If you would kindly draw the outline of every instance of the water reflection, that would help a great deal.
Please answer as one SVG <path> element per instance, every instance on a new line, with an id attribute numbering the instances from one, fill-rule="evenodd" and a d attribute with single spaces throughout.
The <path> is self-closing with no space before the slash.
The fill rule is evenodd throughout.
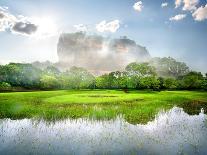
<path id="1" fill-rule="evenodd" d="M 6 119 L 0 120 L 0 154 L 51 154 L 59 154 L 57 155 L 66 154 L 131 154 L 135 153 L 142 154 L 207 154 L 207 115 L 201 113 L 197 115 L 190 116 L 181 109 L 176 107 L 165 113 L 163 112 L 159 113 L 155 120 L 145 125 L 132 125 L 126 122 L 121 118 L 111 121 L 93 121 L 80 119 L 76 120 L 70 120 L 60 121 L 50 124 L 40 120 L 40 122 L 28 119 L 18 120 L 14 120 Z"/>

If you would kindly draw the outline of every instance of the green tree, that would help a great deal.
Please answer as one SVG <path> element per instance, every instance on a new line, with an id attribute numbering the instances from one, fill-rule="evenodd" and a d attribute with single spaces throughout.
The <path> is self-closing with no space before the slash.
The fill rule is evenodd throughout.
<path id="1" fill-rule="evenodd" d="M 126 71 L 120 72 L 121 71 L 117 71 L 115 75 L 116 77 L 117 84 L 117 88 L 126 88 L 124 89 L 129 88 L 129 80 L 128 75 Z"/>
<path id="2" fill-rule="evenodd" d="M 148 89 L 159 90 L 160 88 L 160 83 L 158 79 L 155 79 L 157 78 L 153 76 L 149 76 L 147 77 L 141 78 L 140 83 L 140 88 L 144 89 Z"/>
<path id="3" fill-rule="evenodd" d="M 169 89 L 176 89 L 178 87 L 178 83 L 176 79 L 172 78 L 166 78 L 165 80 L 164 78 L 164 83 L 163 84 L 164 88 Z"/>
<path id="4" fill-rule="evenodd" d="M 170 57 L 166 57 L 162 58 L 155 58 L 151 59 L 150 64 L 155 67 L 157 74 L 162 77 L 166 77 L 179 78 L 177 77 L 182 76 L 188 73 L 189 73 L 189 67 L 183 62 L 176 61 L 176 60 Z"/>
<path id="5" fill-rule="evenodd" d="M 202 72 L 197 72 L 193 71 L 191 72 L 190 72 L 187 74 L 179 78 L 179 82 L 180 88 L 189 89 L 200 89 L 202 84 L 203 79 L 204 79 L 202 74 L 200 73 Z"/>
<path id="6" fill-rule="evenodd" d="M 205 90 L 207 90 L 207 79 L 204 79 L 201 84 L 201 88 Z"/>
<path id="7" fill-rule="evenodd" d="M 202 81 L 201 86 L 202 89 L 207 90 L 207 74 L 206 72 L 205 76 Z"/>
<path id="8" fill-rule="evenodd" d="M 127 88 L 127 76 L 126 72 L 116 71 L 114 72 L 109 73 L 107 78 L 106 78 L 108 85 L 109 88 Z"/>
<path id="9" fill-rule="evenodd" d="M 10 64 L 3 66 L 0 67 L 0 82 L 5 82 L 9 83 L 13 86 L 19 86 L 27 88 L 35 88 L 39 87 L 40 77 L 42 73 L 42 71 L 41 70 L 36 68 L 30 64 L 29 64 L 11 63 Z"/>
<path id="10" fill-rule="evenodd" d="M 164 89 L 165 88 L 164 84 L 164 80 L 166 80 L 162 77 L 159 77 L 158 80 L 159 81 L 160 89 Z"/>
<path id="11" fill-rule="evenodd" d="M 47 66 L 45 70 L 44 68 L 44 73 L 50 75 L 57 76 L 62 72 L 58 71 L 60 70 L 58 69 L 54 66 L 48 66 L 48 68 Z"/>
<path id="12" fill-rule="evenodd" d="M 12 88 L 10 84 L 5 82 L 1 82 L 3 83 L 0 83 L 0 90 L 4 90 L 3 91 L 7 90 L 11 90 Z"/>
<path id="13" fill-rule="evenodd" d="M 125 69 L 127 73 L 128 79 L 128 86 L 131 88 L 137 88 L 137 89 L 145 87 L 144 84 L 145 83 L 147 82 L 144 82 L 143 84 L 144 78 L 151 77 L 150 79 L 156 78 L 155 77 L 156 75 L 154 67 L 150 66 L 149 63 L 139 63 L 133 62 L 135 63 L 129 63 L 131 64 L 127 65 Z M 148 87 L 146 84 L 146 88 Z"/>
<path id="14" fill-rule="evenodd" d="M 155 76 L 156 75 L 155 68 L 149 65 L 151 64 L 147 63 L 141 63 L 133 62 L 126 66 L 125 70 L 130 74 L 128 75 L 136 75 L 140 77 L 153 76 Z"/>
<path id="15" fill-rule="evenodd" d="M 67 81 L 69 88 L 75 89 L 86 88 L 94 88 L 95 86 L 95 77 L 89 72 L 85 69 L 80 67 L 71 67 L 71 69 L 70 70 L 65 72 L 64 75 L 64 76 L 67 80 Z"/>
<path id="16" fill-rule="evenodd" d="M 98 88 L 102 88 L 100 89 L 105 88 L 112 88 L 112 84 L 111 77 L 107 74 L 103 74 L 105 75 L 102 75 L 98 77 L 96 77 L 96 87 Z"/>
<path id="17" fill-rule="evenodd" d="M 60 84 L 57 78 L 53 76 L 47 75 L 43 75 L 40 80 L 40 84 L 42 89 L 56 89 L 60 87 Z"/>

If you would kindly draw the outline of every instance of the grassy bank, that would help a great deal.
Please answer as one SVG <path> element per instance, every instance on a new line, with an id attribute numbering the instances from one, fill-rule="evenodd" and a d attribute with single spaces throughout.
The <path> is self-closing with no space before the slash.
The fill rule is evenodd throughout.
<path id="1" fill-rule="evenodd" d="M 0 93 L 0 118 L 10 118 L 14 119 L 27 118 L 36 118 L 41 119 L 52 120 L 70 118 L 77 118 L 84 117 L 96 119 L 110 119 L 114 118 L 119 115 L 122 115 L 125 119 L 127 121 L 134 124 L 139 123 L 145 123 L 153 119 L 158 112 L 163 109 L 168 110 L 174 106 L 183 107 L 185 111 L 191 114 L 198 114 L 203 107 L 206 113 L 207 109 L 207 92 L 185 91 L 165 91 L 159 92 L 137 91 L 130 91 L 126 93 L 122 91 L 114 90 L 68 90 L 62 90 L 60 91 L 49 91 L 27 92 L 5 93 Z"/>

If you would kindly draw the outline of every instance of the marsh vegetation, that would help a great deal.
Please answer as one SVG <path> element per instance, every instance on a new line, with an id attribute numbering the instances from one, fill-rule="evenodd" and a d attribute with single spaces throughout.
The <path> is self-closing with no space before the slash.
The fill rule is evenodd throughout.
<path id="1" fill-rule="evenodd" d="M 114 119 L 118 116 L 122 116 L 126 121 L 133 124 L 142 123 L 146 123 L 149 121 L 154 119 L 156 114 L 161 110 L 168 110 L 173 107 L 176 106 L 184 108 L 184 112 L 185 111 L 190 114 L 198 114 L 202 107 L 206 113 L 207 109 L 207 92 L 191 91 L 163 91 L 159 92 L 151 91 L 136 91 L 134 90 L 126 92 L 122 90 L 61 90 L 59 91 L 48 91 L 26 92 L 4 93 L 0 93 L 0 118 L 7 118 L 16 119 L 31 118 L 44 119 L 49 121 L 54 120 L 52 121 L 59 120 L 69 118 L 75 119 L 80 118 L 89 118 L 97 120 L 107 120 Z"/>

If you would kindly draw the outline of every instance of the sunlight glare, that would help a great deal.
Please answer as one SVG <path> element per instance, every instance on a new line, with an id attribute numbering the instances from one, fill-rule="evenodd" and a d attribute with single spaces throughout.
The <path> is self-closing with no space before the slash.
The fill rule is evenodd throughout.
<path id="1" fill-rule="evenodd" d="M 57 34 L 58 32 L 57 26 L 56 25 L 53 19 L 49 17 L 43 17 L 41 18 L 35 18 L 34 21 L 38 26 L 38 29 L 36 33 L 35 32 L 35 36 L 38 38 L 41 38 L 53 36 Z"/>

